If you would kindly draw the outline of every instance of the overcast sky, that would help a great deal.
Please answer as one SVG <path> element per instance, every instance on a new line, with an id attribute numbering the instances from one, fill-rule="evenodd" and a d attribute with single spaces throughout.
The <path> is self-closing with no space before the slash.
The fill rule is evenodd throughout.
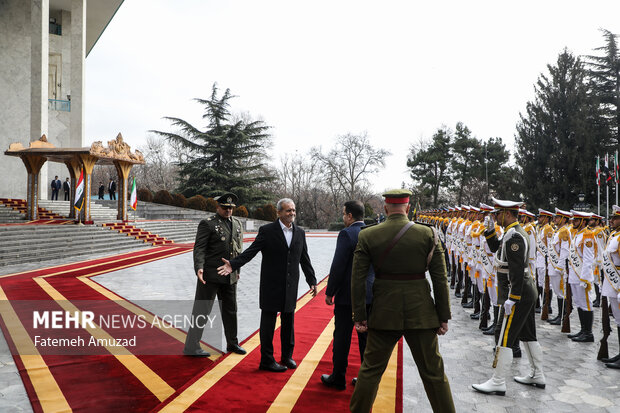
<path id="1" fill-rule="evenodd" d="M 565 47 L 577 55 L 594 54 L 593 49 L 605 44 L 599 27 L 620 34 L 620 0 L 559 1 L 462 1 L 289 1 L 125 0 L 87 59 L 86 142 L 112 140 L 119 131 L 133 148 L 142 144 L 149 129 L 172 130 L 164 116 L 180 117 L 203 129 L 203 107 L 191 99 L 209 97 L 213 82 L 239 96 L 231 102 L 233 111 L 247 111 L 273 127 L 272 161 L 277 165 L 281 155 L 298 151 L 305 154 L 315 144 L 331 149 L 338 134 L 367 132 L 373 144 L 391 151 L 387 168 L 372 180 L 376 192 L 410 181 L 405 162 L 412 143 L 430 136 L 444 124 L 452 128 L 460 120 L 479 138 L 502 137 L 512 153 L 516 123 L 527 102 L 534 97 L 533 84 Z"/>

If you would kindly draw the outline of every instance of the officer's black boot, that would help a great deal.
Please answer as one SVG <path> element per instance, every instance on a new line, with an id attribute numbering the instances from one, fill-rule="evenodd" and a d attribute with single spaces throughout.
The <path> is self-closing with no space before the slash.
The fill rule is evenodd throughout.
<path id="1" fill-rule="evenodd" d="M 615 368 L 620 368 L 620 351 L 619 354 L 615 356 L 614 357 L 601 359 L 602 362 L 606 363 L 607 368 L 608 367 Z M 619 347 L 620 345 L 620 326 L 618 326 L 617 328 Z M 608 364 L 614 364 L 614 367 L 609 366 Z"/>
<path id="2" fill-rule="evenodd" d="M 548 306 L 548 314 L 552 314 L 552 304 L 553 292 L 550 288 L 548 292 L 549 297 Z"/>
<path id="3" fill-rule="evenodd" d="M 453 289 L 455 288 L 456 280 L 456 269 L 454 264 L 452 264 L 450 268 L 451 270 L 451 275 L 450 288 Z"/>
<path id="4" fill-rule="evenodd" d="M 583 311 L 583 315 L 584 325 L 583 330 L 584 330 L 583 334 L 572 339 L 575 342 L 593 342 L 594 340 L 592 332 L 592 329 L 594 317 L 594 311 Z"/>
<path id="5" fill-rule="evenodd" d="M 495 334 L 495 330 L 497 326 L 500 306 L 494 305 L 493 308 L 494 318 L 493 322 L 489 328 L 483 331 L 484 336 L 485 335 L 493 335 Z"/>
<path id="6" fill-rule="evenodd" d="M 520 347 L 520 341 L 517 339 L 512 347 L 513 354 L 513 358 L 520 358 L 522 357 L 522 353 Z"/>
<path id="7" fill-rule="evenodd" d="M 549 321 L 549 324 L 554 325 L 560 325 L 562 321 L 564 310 L 564 299 L 557 296 L 558 312 L 557 316 Z"/>
<path id="8" fill-rule="evenodd" d="M 465 285 L 461 302 L 463 308 L 472 308 L 473 306 L 473 298 L 470 302 L 471 294 L 471 290 L 472 284 L 469 275 L 468 271 L 466 271 L 464 275 L 465 281 Z"/>
<path id="9" fill-rule="evenodd" d="M 485 287 L 484 293 L 482 296 L 482 306 L 481 310 L 480 317 L 479 329 L 484 330 L 488 327 L 488 324 L 490 312 L 490 298 L 488 292 Z"/>
<path id="10" fill-rule="evenodd" d="M 460 298 L 462 297 L 461 291 L 463 279 L 463 275 L 462 270 L 459 265 L 457 268 L 457 278 L 455 290 L 455 297 Z"/>
<path id="11" fill-rule="evenodd" d="M 538 295 L 537 298 L 535 310 L 536 313 L 540 313 L 541 311 L 541 297 L 543 290 L 541 286 L 537 286 Z"/>
<path id="12" fill-rule="evenodd" d="M 580 322 L 580 328 L 579 332 L 572 334 L 568 334 L 567 337 L 571 339 L 577 338 L 578 337 L 584 334 L 584 326 L 585 320 L 584 322 L 583 312 L 581 308 L 577 308 Z"/>
<path id="13" fill-rule="evenodd" d="M 480 316 L 480 307 L 481 299 L 480 301 L 481 296 L 480 292 L 479 292 L 476 284 L 472 283 L 473 285 L 473 294 L 474 292 L 473 301 L 473 305 L 474 313 L 470 315 L 470 319 L 478 320 Z"/>
<path id="14" fill-rule="evenodd" d="M 595 300 L 593 302 L 593 307 L 595 307 L 599 308 L 600 306 L 600 301 L 601 295 L 600 290 L 598 284 L 594 283 L 594 285 L 596 296 Z"/>

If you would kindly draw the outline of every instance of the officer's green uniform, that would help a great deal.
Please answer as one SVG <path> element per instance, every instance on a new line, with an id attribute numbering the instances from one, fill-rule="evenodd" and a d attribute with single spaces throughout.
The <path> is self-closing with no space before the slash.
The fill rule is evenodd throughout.
<path id="1" fill-rule="evenodd" d="M 197 282 L 194 306 L 192 311 L 193 319 L 201 319 L 210 314 L 216 295 L 220 303 L 222 321 L 227 342 L 227 347 L 238 345 L 237 332 L 237 316 L 236 289 L 239 272 L 235 271 L 226 276 L 217 275 L 217 268 L 223 264 L 222 258 L 230 260 L 241 253 L 243 246 L 243 230 L 242 223 L 236 218 L 224 219 L 217 213 L 213 216 L 201 221 L 198 227 L 193 253 L 194 267 L 196 274 L 199 269 L 203 269 L 203 278 L 206 283 L 202 284 L 198 278 Z M 188 333 L 185 344 L 185 353 L 192 353 L 199 348 L 199 343 L 204 329 L 194 323 Z M 229 193 L 216 198 L 221 206 L 233 206 L 238 198 L 233 194 Z M 199 324 L 204 324 L 201 320 Z"/>
<path id="2" fill-rule="evenodd" d="M 352 273 L 352 304 L 355 322 L 368 321 L 369 332 L 367 345 L 350 406 L 352 412 L 369 412 L 375 399 L 379 383 L 396 343 L 404 335 L 410 347 L 429 400 L 434 411 L 455 412 L 450 388 L 439 351 L 436 331 L 441 322 L 451 319 L 449 303 L 449 290 L 443 248 L 431 229 L 425 225 L 415 224 L 408 229 L 381 263 L 381 257 L 398 232 L 409 222 L 406 215 L 392 213 L 384 223 L 361 230 L 355 252 Z M 366 279 L 370 265 L 375 269 L 376 277 L 373 288 L 373 300 L 370 318 L 366 315 Z M 404 190 L 394 190 L 383 194 L 387 203 L 408 203 L 411 192 Z M 424 275 L 429 254 L 431 258 L 428 268 L 433 285 L 435 302 L 431 295 L 430 286 Z M 399 198 L 404 202 L 393 202 Z"/>

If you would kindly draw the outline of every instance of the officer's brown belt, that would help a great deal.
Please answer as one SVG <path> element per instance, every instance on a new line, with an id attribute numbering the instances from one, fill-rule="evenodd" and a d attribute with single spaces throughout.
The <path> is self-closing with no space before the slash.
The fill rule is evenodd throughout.
<path id="1" fill-rule="evenodd" d="M 426 277 L 424 273 L 420 274 L 376 274 L 375 277 L 376 279 L 391 280 L 418 280 L 423 279 Z"/>

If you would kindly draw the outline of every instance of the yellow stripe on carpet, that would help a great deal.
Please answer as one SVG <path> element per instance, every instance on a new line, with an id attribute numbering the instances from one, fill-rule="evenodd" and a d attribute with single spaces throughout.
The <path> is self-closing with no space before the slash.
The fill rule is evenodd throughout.
<path id="1" fill-rule="evenodd" d="M 151 246 L 135 253 L 137 254 L 125 258 L 111 259 L 104 262 L 107 264 L 111 264 L 138 257 L 146 257 L 150 255 L 161 253 L 163 251 L 159 250 L 153 251 Z M 93 259 L 87 259 L 89 260 L 80 261 L 73 263 L 60 264 L 60 265 L 44 268 L 45 269 L 61 268 L 69 266 L 74 266 L 79 264 L 93 261 Z M 21 272 L 8 274 L 0 276 L 0 278 L 4 278 L 11 277 L 32 272 L 37 270 L 30 270 Z M 81 267 L 79 269 L 97 268 L 101 266 L 101 263 L 98 263 Z M 44 276 L 49 276 L 63 274 L 67 272 L 66 268 L 53 273 L 47 274 Z M 170 255 L 171 256 L 192 251 L 188 249 L 182 250 Z M 106 257 L 97 258 L 94 260 L 101 260 L 101 259 L 118 257 L 118 254 Z M 124 268 L 127 266 L 122 266 L 111 270 L 106 270 L 109 272 Z M 176 245 L 175 248 L 179 248 Z M 130 265 L 136 265 L 135 263 Z M 166 258 L 167 256 L 161 257 Z"/>
<path id="2" fill-rule="evenodd" d="M 373 410 L 377 412 L 395 412 L 396 406 L 396 392 L 397 382 L 398 360 L 398 343 L 394 348 L 386 369 L 383 375 L 378 389 L 377 396 L 373 405 Z"/>
<path id="3" fill-rule="evenodd" d="M 293 374 L 289 379 L 269 408 L 268 412 L 290 412 L 296 403 L 323 356 L 329 347 L 333 337 L 334 325 L 334 320 L 333 316 L 329 323 L 313 345 Z"/>
<path id="4" fill-rule="evenodd" d="M 116 357 L 121 364 L 125 367 L 150 391 L 161 401 L 164 400 L 174 393 L 174 389 L 170 386 L 160 377 L 138 358 L 131 353 L 128 349 L 122 346 L 109 346 L 104 346 L 110 353 Z M 41 288 L 66 311 L 73 313 L 80 313 L 82 312 L 69 301 L 43 278 L 38 277 L 33 280 L 38 283 Z M 98 327 L 93 329 L 88 327 L 84 329 L 96 339 L 102 339 L 106 342 L 114 342 L 114 338 L 104 330 Z"/>
<path id="5" fill-rule="evenodd" d="M 37 350 L 2 288 L 0 286 L 0 313 L 17 350 L 36 394 L 39 402 L 43 411 L 48 412 L 55 412 L 72 411 L 63 393 L 44 360 Z"/>
<path id="6" fill-rule="evenodd" d="M 242 345 L 247 352 L 245 355 L 239 355 L 232 353 L 198 379 L 174 398 L 165 406 L 159 411 L 173 413 L 186 410 L 223 377 L 260 345 L 260 339 L 258 331 L 248 340 Z M 313 297 L 308 293 L 299 300 L 295 312 L 296 312 L 308 303 Z M 322 282 L 317 285 L 317 293 L 327 286 L 327 277 Z M 280 327 L 280 318 L 278 315 L 274 331 Z"/>
<path id="7" fill-rule="evenodd" d="M 81 281 L 94 290 L 129 311 L 137 315 L 142 316 L 145 321 L 152 326 L 155 326 L 163 332 L 184 344 L 187 335 L 186 333 L 169 325 L 158 317 L 143 309 L 137 306 L 108 290 L 99 284 L 89 279 L 90 275 L 77 277 Z M 206 345 L 201 342 L 200 344 L 202 349 L 212 354 L 209 358 L 214 361 L 223 355 L 218 350 Z"/>

